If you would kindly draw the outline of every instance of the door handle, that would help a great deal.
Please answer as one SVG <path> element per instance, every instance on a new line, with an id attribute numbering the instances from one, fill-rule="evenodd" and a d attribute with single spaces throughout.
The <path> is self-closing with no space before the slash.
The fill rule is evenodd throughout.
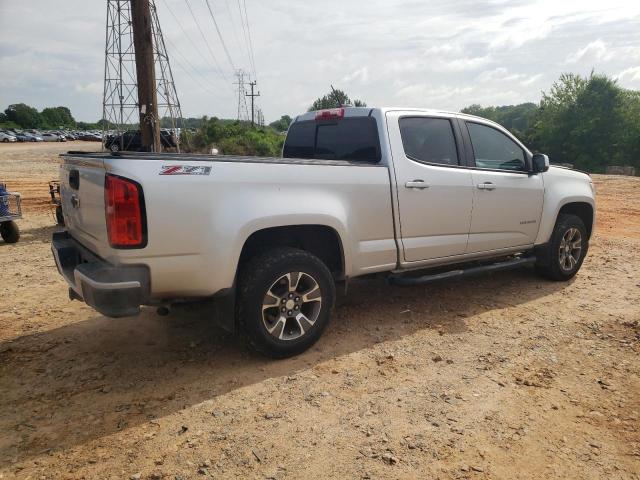
<path id="1" fill-rule="evenodd" d="M 491 191 L 495 189 L 496 189 L 496 185 L 491 182 L 486 182 L 477 185 L 477 188 L 483 190 L 487 190 Z"/>
<path id="2" fill-rule="evenodd" d="M 405 184 L 405 188 L 412 189 L 420 189 L 420 190 L 429 188 L 430 186 L 431 185 L 425 183 L 424 180 L 417 179 L 415 180 L 406 182 Z"/>

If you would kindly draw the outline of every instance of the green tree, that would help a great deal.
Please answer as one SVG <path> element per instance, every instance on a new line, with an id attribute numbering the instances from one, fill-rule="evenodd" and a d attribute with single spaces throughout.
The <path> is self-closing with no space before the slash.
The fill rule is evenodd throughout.
<path id="1" fill-rule="evenodd" d="M 551 88 L 549 93 L 544 93 L 534 127 L 536 138 L 541 149 L 547 152 L 553 161 L 572 163 L 578 168 L 601 173 L 607 165 L 620 164 L 632 164 L 638 161 L 633 155 L 633 149 L 630 144 L 633 140 L 628 134 L 639 119 L 635 110 L 627 107 L 627 100 L 634 97 L 617 85 L 615 81 L 605 76 L 592 73 L 588 78 L 570 74 L 563 74 Z"/>
<path id="2" fill-rule="evenodd" d="M 313 111 L 325 109 L 336 108 L 342 106 L 348 106 L 365 107 L 367 106 L 365 102 L 360 100 L 355 100 L 352 102 L 348 95 L 342 90 L 333 89 L 331 92 L 315 100 L 308 110 L 309 111 Z"/>
<path id="3" fill-rule="evenodd" d="M 280 117 L 280 119 L 269 124 L 269 126 L 277 131 L 282 132 L 287 131 L 289 127 L 293 120 L 289 115 L 285 115 Z"/>
<path id="4" fill-rule="evenodd" d="M 41 113 L 41 125 L 45 128 L 55 129 L 60 128 L 75 128 L 76 122 L 68 107 L 58 106 L 60 107 L 54 107 L 44 108 Z"/>
<path id="5" fill-rule="evenodd" d="M 34 108 L 22 103 L 16 104 L 9 105 L 5 112 L 6 121 L 15 123 L 22 128 L 39 128 L 42 124 L 40 113 Z"/>
<path id="6" fill-rule="evenodd" d="M 594 172 L 603 172 L 607 165 L 633 165 L 640 170 L 640 92 L 627 90 L 618 86 L 616 81 L 603 75 L 593 74 L 587 77 L 568 73 L 562 75 L 543 96 L 539 106 L 529 103 L 513 106 L 485 107 L 475 104 L 465 108 L 462 112 L 487 118 L 502 124 L 522 140 L 530 149 L 547 153 L 554 163 L 573 163 L 576 168 Z"/>
<path id="7" fill-rule="evenodd" d="M 483 107 L 477 104 L 474 104 L 461 110 L 462 113 L 483 117 L 498 123 L 509 130 L 521 140 L 528 145 L 532 143 L 532 127 L 538 108 L 537 104 L 531 103 L 524 103 L 513 106 Z"/>

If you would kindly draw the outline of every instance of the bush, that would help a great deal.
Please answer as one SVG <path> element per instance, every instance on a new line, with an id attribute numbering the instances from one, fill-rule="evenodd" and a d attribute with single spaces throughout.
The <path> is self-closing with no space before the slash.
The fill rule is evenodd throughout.
<path id="1" fill-rule="evenodd" d="M 181 140 L 186 151 L 208 153 L 214 147 L 219 149 L 220 154 L 229 155 L 254 156 L 280 156 L 284 137 L 271 128 L 267 127 L 253 127 L 247 122 L 243 122 L 223 120 L 214 117 L 209 119 L 205 117 L 202 126 L 194 133 L 184 132 Z"/>

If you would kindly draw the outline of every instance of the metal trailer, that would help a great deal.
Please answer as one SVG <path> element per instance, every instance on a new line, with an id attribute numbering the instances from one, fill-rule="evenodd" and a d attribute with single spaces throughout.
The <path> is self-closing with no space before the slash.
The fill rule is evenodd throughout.
<path id="1" fill-rule="evenodd" d="M 56 221 L 58 225 L 64 225 L 64 219 L 63 215 L 61 199 L 60 194 L 60 182 L 57 180 L 53 180 L 49 182 L 49 192 L 51 199 L 51 204 L 55 209 L 55 215 Z"/>
<path id="2" fill-rule="evenodd" d="M 6 190 L 6 186 L 4 184 L 0 184 L 0 235 L 6 243 L 14 243 L 18 242 L 20 235 L 19 227 L 15 221 L 22 218 L 21 205 L 21 197 L 19 193 L 11 193 Z"/>

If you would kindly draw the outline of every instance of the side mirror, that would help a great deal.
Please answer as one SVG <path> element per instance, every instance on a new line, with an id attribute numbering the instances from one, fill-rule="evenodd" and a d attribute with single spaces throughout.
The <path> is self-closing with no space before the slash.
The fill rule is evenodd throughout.
<path id="1" fill-rule="evenodd" d="M 550 164 L 548 156 L 544 154 L 537 153 L 533 155 L 532 162 L 532 169 L 533 173 L 543 173 L 548 171 Z"/>

